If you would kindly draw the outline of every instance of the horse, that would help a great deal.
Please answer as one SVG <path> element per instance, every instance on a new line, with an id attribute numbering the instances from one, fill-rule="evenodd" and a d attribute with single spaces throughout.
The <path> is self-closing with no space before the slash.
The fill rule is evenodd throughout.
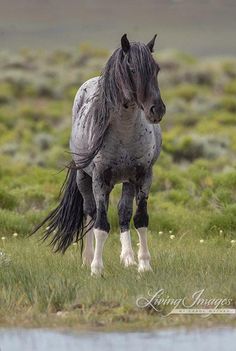
<path id="1" fill-rule="evenodd" d="M 166 111 L 165 105 L 161 97 L 157 79 L 160 68 L 152 55 L 157 35 L 147 44 L 129 41 L 125 33 L 121 39 L 121 46 L 113 52 L 100 76 L 88 80 L 79 89 L 75 97 L 72 112 L 72 128 L 70 140 L 71 160 L 66 179 L 64 183 L 59 204 L 34 231 L 47 224 L 44 234 L 43 239 L 51 238 L 51 243 L 55 252 L 60 251 L 64 253 L 71 244 L 85 238 L 84 249 L 82 255 L 83 265 L 91 267 L 91 275 L 101 276 L 104 268 L 102 255 L 104 246 L 110 230 L 110 226 L 107 215 L 110 193 L 117 182 L 122 184 L 122 193 L 118 205 L 121 248 L 120 261 L 126 267 L 137 265 L 131 243 L 130 226 L 132 215 L 134 197 L 136 201 L 136 210 L 133 220 L 139 239 L 138 262 L 138 272 L 152 271 L 147 240 L 147 231 L 149 220 L 147 209 L 147 202 L 152 180 L 152 168 L 160 153 L 162 142 L 160 123 Z"/>

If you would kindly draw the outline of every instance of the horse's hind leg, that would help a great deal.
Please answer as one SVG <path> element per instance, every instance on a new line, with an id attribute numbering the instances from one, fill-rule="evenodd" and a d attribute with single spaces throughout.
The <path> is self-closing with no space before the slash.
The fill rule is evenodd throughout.
<path id="1" fill-rule="evenodd" d="M 119 223 L 121 232 L 120 234 L 120 238 L 122 249 L 120 257 L 121 262 L 127 267 L 131 265 L 135 265 L 136 263 L 134 257 L 134 253 L 132 247 L 129 226 L 130 228 L 130 222 L 132 215 L 133 205 L 133 201 L 135 193 L 135 188 L 133 184 L 125 182 L 122 188 L 122 195 L 118 205 Z"/>
<path id="2" fill-rule="evenodd" d="M 83 208 L 85 219 L 85 226 L 84 231 L 88 230 L 85 236 L 85 242 L 84 249 L 82 255 L 83 265 L 90 267 L 94 256 L 94 233 L 93 229 L 92 222 L 95 218 L 96 210 L 96 206 L 93 194 L 92 187 L 92 178 L 84 172 L 79 170 L 77 173 L 77 184 L 80 191 L 82 195 L 84 203 L 83 204 Z"/>
<path id="3" fill-rule="evenodd" d="M 85 236 L 85 244 L 84 249 L 82 255 L 83 266 L 88 266 L 89 268 L 91 264 L 94 256 L 94 232 L 93 225 L 91 225 L 92 219 L 90 216 L 86 216 L 85 229 L 86 231 L 88 227 L 88 231 Z"/>

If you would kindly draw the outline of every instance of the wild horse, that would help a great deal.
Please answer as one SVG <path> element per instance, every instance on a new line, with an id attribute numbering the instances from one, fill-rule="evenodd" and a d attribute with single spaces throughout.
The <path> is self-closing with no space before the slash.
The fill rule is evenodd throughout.
<path id="1" fill-rule="evenodd" d="M 60 203 L 35 230 L 39 229 L 42 225 L 47 224 L 44 234 L 44 239 L 52 236 L 51 242 L 55 250 L 64 252 L 72 243 L 85 237 L 85 245 L 83 253 L 83 264 L 91 266 L 91 275 L 101 275 L 103 268 L 102 252 L 110 229 L 107 214 L 110 192 L 116 183 L 123 183 L 122 194 L 118 206 L 119 223 L 121 232 L 120 237 L 122 248 L 120 258 L 122 263 L 126 266 L 136 264 L 132 247 L 129 227 L 132 214 L 134 196 L 136 200 L 137 209 L 133 219 L 139 237 L 138 266 L 138 272 L 151 270 L 150 261 L 150 255 L 147 243 L 147 230 L 148 224 L 147 201 L 152 179 L 152 168 L 160 153 L 162 140 L 159 123 L 165 113 L 165 106 L 161 98 L 157 77 L 160 68 L 152 56 L 156 35 L 147 45 L 136 42 L 129 42 L 126 34 L 121 37 L 121 47 L 116 50 L 109 59 L 101 76 L 90 79 L 81 86 L 76 95 L 73 106 L 72 129 L 70 144 L 73 159 L 70 165 L 61 195 Z"/>

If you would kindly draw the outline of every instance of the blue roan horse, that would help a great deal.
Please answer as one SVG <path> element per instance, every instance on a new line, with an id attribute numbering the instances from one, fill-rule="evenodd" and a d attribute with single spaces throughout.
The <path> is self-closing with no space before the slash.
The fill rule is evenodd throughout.
<path id="1" fill-rule="evenodd" d="M 160 153 L 162 140 L 159 123 L 165 113 L 165 106 L 161 98 L 157 80 L 157 76 L 160 69 L 152 54 L 156 36 L 146 45 L 138 42 L 129 42 L 125 33 L 121 39 L 121 48 L 117 49 L 109 59 L 101 76 L 90 79 L 81 86 L 76 95 L 73 107 L 72 132 L 70 142 L 70 147 L 73 157 L 62 192 L 60 203 L 36 229 L 47 223 L 44 238 L 52 236 L 51 242 L 56 251 L 64 252 L 72 243 L 85 237 L 85 244 L 83 254 L 83 264 L 91 266 L 91 275 L 101 275 L 103 268 L 102 254 L 104 245 L 110 229 L 107 214 L 110 192 L 116 183 L 123 183 L 122 194 L 118 206 L 119 221 L 121 233 L 120 237 L 122 248 L 120 258 L 125 267 L 136 264 L 132 247 L 129 228 L 132 215 L 133 201 L 135 196 L 137 208 L 133 220 L 139 237 L 138 266 L 138 272 L 151 270 L 150 261 L 150 255 L 147 244 L 147 228 L 148 224 L 147 201 L 152 179 L 152 168 Z"/>

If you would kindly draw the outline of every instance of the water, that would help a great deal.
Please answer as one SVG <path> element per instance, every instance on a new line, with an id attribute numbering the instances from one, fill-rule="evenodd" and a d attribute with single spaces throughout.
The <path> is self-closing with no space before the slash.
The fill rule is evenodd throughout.
<path id="1" fill-rule="evenodd" d="M 176 351 L 206 351 L 213 350 L 236 351 L 236 329 L 224 328 L 219 329 L 197 330 L 190 331 L 182 330 L 172 330 L 156 332 L 101 333 L 63 333 L 54 331 L 39 329 L 32 330 L 16 329 L 9 330 L 7 329 L 0 329 L 0 351 L 16 351 L 20 350 L 29 351 L 76 351 L 101 351 L 119 351 L 123 350 L 136 351 L 154 350 L 163 351 L 175 350 Z"/>

